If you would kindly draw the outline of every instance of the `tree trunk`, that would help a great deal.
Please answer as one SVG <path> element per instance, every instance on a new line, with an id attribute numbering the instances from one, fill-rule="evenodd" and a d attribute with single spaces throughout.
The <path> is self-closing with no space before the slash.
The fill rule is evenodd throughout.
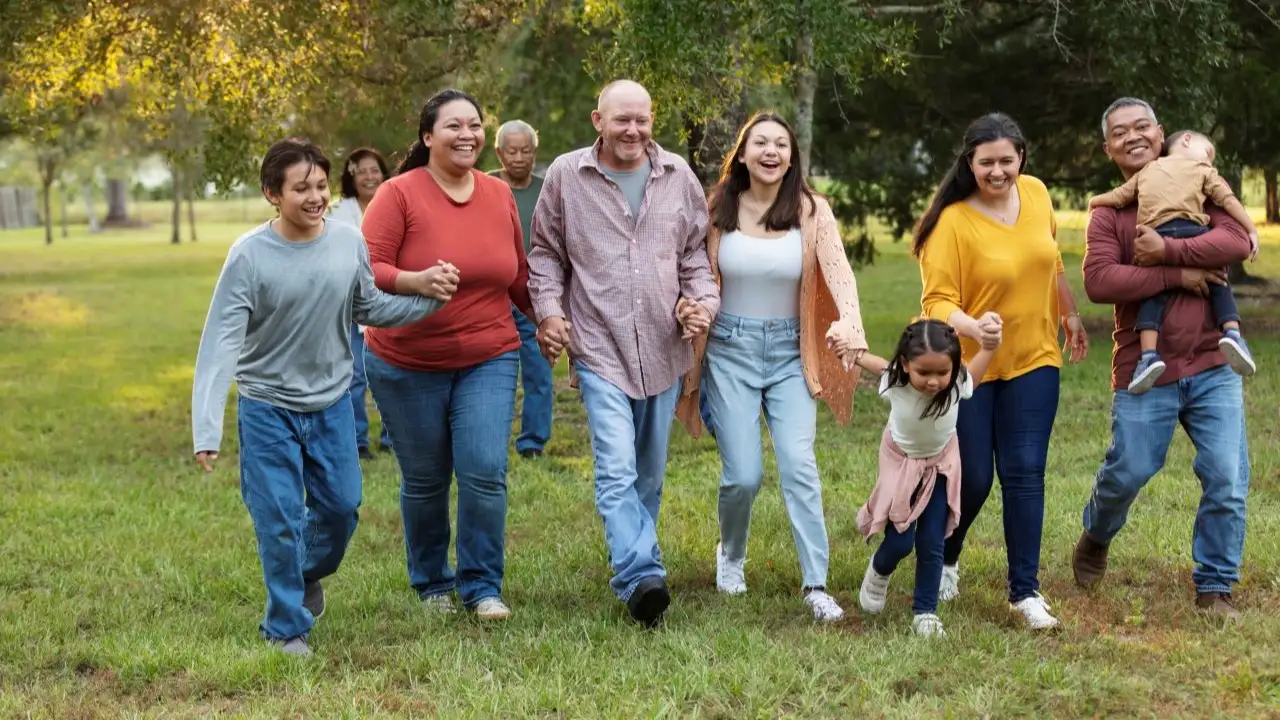
<path id="1" fill-rule="evenodd" d="M 66 240 L 69 236 L 68 221 L 69 197 L 69 191 L 65 182 L 59 184 L 61 191 L 60 195 L 61 205 L 61 237 Z"/>
<path id="2" fill-rule="evenodd" d="M 706 135 L 706 129 L 705 124 L 689 120 L 685 120 L 684 126 L 687 137 L 686 149 L 688 162 L 695 175 L 704 188 L 709 186 L 711 180 L 704 162 L 703 146 Z"/>
<path id="3" fill-rule="evenodd" d="M 1222 174 L 1228 184 L 1235 192 L 1241 203 L 1245 203 L 1245 198 L 1243 194 L 1243 169 L 1238 167 L 1232 167 Z M 1228 282 L 1232 284 L 1244 284 L 1255 282 L 1256 278 L 1249 275 L 1244 268 L 1244 261 L 1228 266 Z"/>
<path id="4" fill-rule="evenodd" d="M 39 159 L 42 187 L 42 202 L 46 245 L 53 245 L 53 222 L 51 206 L 51 192 L 57 169 L 57 160 L 46 156 Z"/>
<path id="5" fill-rule="evenodd" d="M 91 183 L 86 182 L 82 187 L 83 200 L 85 204 L 90 233 L 97 233 L 101 231 L 100 224 L 96 216 L 96 210 L 93 204 L 93 200 L 92 187 Z"/>
<path id="6" fill-rule="evenodd" d="M 108 210 L 105 223 L 109 225 L 123 225 L 128 224 L 128 188 L 126 180 L 117 178 L 107 178 L 106 191 Z"/>
<path id="7" fill-rule="evenodd" d="M 1265 188 L 1265 222 L 1269 224 L 1280 223 L 1280 192 L 1278 192 L 1277 179 L 1278 167 L 1273 165 L 1263 169 Z"/>
<path id="8" fill-rule="evenodd" d="M 173 197 L 172 218 L 172 231 L 171 244 L 180 244 L 181 214 L 182 203 L 181 180 L 181 174 L 175 163 L 171 168 Z"/>
<path id="9" fill-rule="evenodd" d="M 191 242 L 197 242 L 195 204 L 195 195 L 193 187 L 194 183 L 188 181 L 187 196 L 188 223 Z"/>
<path id="10" fill-rule="evenodd" d="M 803 174 L 808 177 L 812 170 L 810 162 L 813 134 L 813 118 L 817 79 L 814 64 L 814 46 L 812 30 L 810 26 L 810 10 L 808 0 L 797 0 L 797 15 L 800 25 L 797 37 L 795 62 L 797 71 L 795 96 L 796 112 L 796 132 L 800 167 Z"/>

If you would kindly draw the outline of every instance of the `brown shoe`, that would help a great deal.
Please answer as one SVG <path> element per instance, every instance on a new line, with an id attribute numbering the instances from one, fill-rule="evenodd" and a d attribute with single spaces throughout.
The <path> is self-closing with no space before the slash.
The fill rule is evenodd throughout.
<path id="1" fill-rule="evenodd" d="M 1109 546 L 1098 542 L 1091 538 L 1087 532 L 1083 532 L 1074 550 L 1072 563 L 1074 576 L 1077 584 L 1084 588 L 1090 588 L 1105 577 L 1107 567 Z"/>
<path id="2" fill-rule="evenodd" d="M 1195 603 L 1197 608 L 1204 613 L 1222 618 L 1227 620 L 1236 621 L 1240 620 L 1240 615 L 1234 604 L 1231 594 L 1227 593 L 1208 592 L 1198 594 Z"/>

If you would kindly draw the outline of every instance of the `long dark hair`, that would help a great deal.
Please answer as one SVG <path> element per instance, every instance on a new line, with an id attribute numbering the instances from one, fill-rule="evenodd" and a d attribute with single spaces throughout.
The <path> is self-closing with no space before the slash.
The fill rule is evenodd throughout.
<path id="1" fill-rule="evenodd" d="M 958 397 L 957 383 L 967 371 L 962 361 L 961 347 L 958 335 L 952 326 L 934 319 L 922 319 L 912 323 L 903 332 L 894 354 L 886 370 L 888 374 L 888 387 L 906 386 L 911 382 L 906 364 L 928 353 L 941 353 L 949 356 L 952 362 L 952 373 L 946 388 L 936 395 L 921 414 L 920 419 L 939 418 L 946 414 Z"/>
<path id="2" fill-rule="evenodd" d="M 812 215 L 816 210 L 812 191 L 805 180 L 799 160 L 796 136 L 790 124 L 778 114 L 771 112 L 758 112 L 751 117 L 738 133 L 734 149 L 724 157 L 719 179 L 712 191 L 709 206 L 711 223 L 721 231 L 730 232 L 738 228 L 739 195 L 750 187 L 751 182 L 748 168 L 739 160 L 744 154 L 751 131 L 756 126 L 765 122 L 773 122 L 784 128 L 788 134 L 792 156 L 792 161 L 781 182 L 778 194 L 764 217 L 764 226 L 771 231 L 788 230 L 799 226 L 805 199 Z"/>
<path id="3" fill-rule="evenodd" d="M 363 147 L 351 151 L 345 159 L 340 180 L 341 193 L 344 198 L 354 198 L 359 196 L 355 183 L 355 167 L 366 157 L 374 158 L 382 174 L 384 181 L 390 177 L 387 164 L 382 155 L 373 148 Z"/>
<path id="4" fill-rule="evenodd" d="M 472 104 L 483 123 L 483 113 L 477 100 L 468 93 L 454 89 L 446 89 L 438 92 L 426 101 L 420 113 L 417 138 L 410 146 L 406 156 L 399 164 L 395 173 L 399 175 L 420 167 L 425 167 L 429 161 L 429 149 L 422 141 L 423 136 L 432 132 L 437 121 L 440 108 L 454 100 L 463 100 Z"/>
<path id="5" fill-rule="evenodd" d="M 1019 175 L 1026 163 L 1026 143 L 1019 125 L 1009 116 L 998 112 L 982 116 L 970 124 L 964 133 L 963 144 L 952 164 L 939 184 L 926 212 L 915 229 L 912 253 L 919 256 L 945 208 L 970 196 L 977 190 L 977 182 L 970 165 L 976 148 L 980 145 L 1005 139 L 1011 140 L 1020 157 Z"/>

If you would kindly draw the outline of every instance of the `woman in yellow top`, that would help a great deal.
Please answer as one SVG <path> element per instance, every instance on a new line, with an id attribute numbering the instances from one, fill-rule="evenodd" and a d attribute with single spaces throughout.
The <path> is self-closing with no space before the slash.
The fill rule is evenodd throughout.
<path id="1" fill-rule="evenodd" d="M 1032 629 L 1048 629 L 1059 624 L 1037 589 L 1043 521 L 1047 451 L 1057 408 L 1062 355 L 1058 347 L 1058 328 L 1064 327 L 1072 363 L 1085 359 L 1089 346 L 1060 257 L 1052 199 L 1041 180 L 1021 174 L 1027 157 L 1020 127 L 1008 116 L 996 113 L 978 119 L 966 130 L 963 147 L 941 183 L 915 233 L 913 253 L 920 259 L 923 283 L 922 310 L 926 316 L 950 323 L 960 334 L 966 363 L 977 351 L 983 336 L 1001 335 L 1004 341 L 971 399 L 960 402 L 957 430 L 962 470 L 961 521 L 945 545 L 941 600 L 958 594 L 958 560 L 968 530 L 989 495 L 996 470 L 1001 480 L 1010 603 Z"/>

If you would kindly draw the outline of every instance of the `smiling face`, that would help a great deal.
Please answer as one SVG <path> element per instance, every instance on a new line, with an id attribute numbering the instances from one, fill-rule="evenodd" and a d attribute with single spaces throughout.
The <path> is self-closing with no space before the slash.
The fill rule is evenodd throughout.
<path id="1" fill-rule="evenodd" d="M 280 232 L 289 240 L 315 237 L 323 226 L 330 199 L 330 192 L 327 175 L 321 167 L 312 163 L 297 162 L 287 168 L 279 196 L 269 190 L 265 191 L 268 201 L 278 207 L 283 225 Z"/>
<path id="2" fill-rule="evenodd" d="M 904 361 L 903 366 L 907 372 L 912 387 L 926 396 L 931 398 L 937 395 L 949 386 L 954 367 L 951 357 L 946 354 L 938 352 L 926 352 L 913 359 Z"/>
<path id="3" fill-rule="evenodd" d="M 380 166 L 376 158 L 366 155 L 357 164 L 354 173 L 355 185 L 359 199 L 367 202 L 371 199 L 380 185 L 385 180 Z"/>
<path id="4" fill-rule="evenodd" d="M 1118 108 L 1107 117 L 1107 134 L 1104 144 L 1105 153 L 1118 167 L 1126 178 L 1131 176 L 1159 157 L 1165 140 L 1163 128 L 1154 120 L 1146 106 L 1132 105 Z"/>
<path id="5" fill-rule="evenodd" d="M 479 110 L 467 100 L 453 100 L 440 107 L 432 131 L 423 136 L 422 141 L 430 151 L 430 165 L 453 175 L 459 175 L 473 168 L 484 145 L 484 130 Z"/>
<path id="6" fill-rule="evenodd" d="M 638 84 L 630 82 L 622 82 L 602 93 L 598 109 L 592 112 L 593 125 L 603 139 L 599 158 L 606 166 L 616 170 L 633 170 L 642 166 L 646 155 L 646 147 L 652 136 L 653 125 L 652 102 L 646 90 Z"/>
<path id="7" fill-rule="evenodd" d="M 752 185 L 772 186 L 781 183 L 791 165 L 792 142 L 791 135 L 785 127 L 773 121 L 764 121 L 758 123 L 751 128 L 738 158 L 741 163 L 746 166 Z"/>
<path id="8" fill-rule="evenodd" d="M 985 199 L 991 200 L 1006 196 L 1015 184 L 1019 174 L 1022 162 L 1022 156 L 1012 140 L 1005 138 L 977 145 L 970 160 L 970 167 L 977 182 L 979 194 Z"/>

